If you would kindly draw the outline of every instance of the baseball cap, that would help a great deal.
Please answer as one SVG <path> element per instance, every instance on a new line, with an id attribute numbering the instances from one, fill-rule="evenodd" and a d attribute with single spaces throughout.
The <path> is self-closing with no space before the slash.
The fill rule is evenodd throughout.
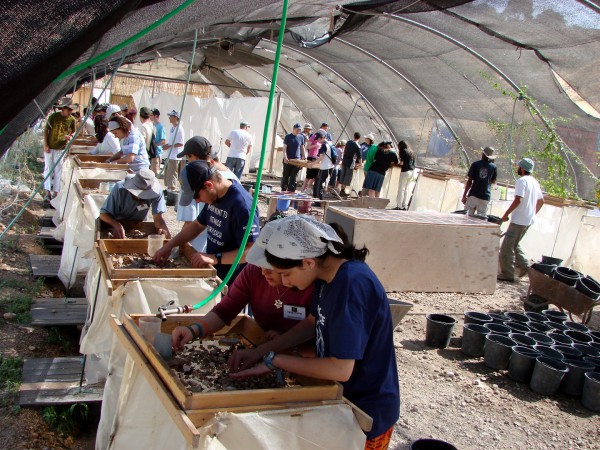
<path id="1" fill-rule="evenodd" d="M 370 139 L 372 143 L 373 142 L 375 141 L 374 135 L 371 133 L 370 133 L 363 137 L 366 139 Z"/>
<path id="2" fill-rule="evenodd" d="M 241 122 L 240 123 L 240 127 L 249 127 L 250 125 L 249 126 L 248 122 L 243 121 Z"/>
<path id="3" fill-rule="evenodd" d="M 62 97 L 64 98 L 59 99 L 54 106 L 56 108 L 68 108 L 72 110 L 74 109 L 74 106 L 71 99 L 67 97 Z"/>
<path id="4" fill-rule="evenodd" d="M 495 149 L 492 147 L 487 147 L 483 149 L 482 152 L 488 159 L 492 160 L 496 158 L 498 156 L 493 153 L 495 153 Z"/>
<path id="5" fill-rule="evenodd" d="M 312 125 L 309 123 L 305 123 L 304 128 L 305 129 L 311 129 L 312 131 Z"/>
<path id="6" fill-rule="evenodd" d="M 177 154 L 177 159 L 187 155 L 195 155 L 203 159 L 205 159 L 207 155 L 211 154 L 212 145 L 205 137 L 199 136 L 194 136 L 187 141 L 184 146 L 183 150 Z"/>
<path id="7" fill-rule="evenodd" d="M 106 111 L 106 116 L 110 118 L 112 115 L 112 114 L 121 112 L 121 109 L 118 105 L 114 104 L 109 104 Z"/>
<path id="8" fill-rule="evenodd" d="M 533 160 L 529 158 L 523 158 L 518 162 L 518 166 L 522 168 L 526 171 L 528 172 L 532 172 L 534 168 L 535 165 Z"/>
<path id="9" fill-rule="evenodd" d="M 326 134 L 323 132 L 319 131 L 314 134 L 314 135 L 316 139 L 322 138 L 326 138 Z"/>
<path id="10" fill-rule="evenodd" d="M 301 124 L 299 123 L 295 123 L 297 124 L 294 124 L 293 128 L 296 129 L 302 129 Z"/>
<path id="11" fill-rule="evenodd" d="M 339 254 L 332 242 L 343 243 L 342 239 L 338 236 L 330 225 L 315 220 L 312 216 L 304 215 L 293 215 L 265 224 L 259 236 L 247 254 L 246 261 L 259 267 L 272 268 L 266 260 L 265 251 L 279 258 L 294 260 L 300 260 L 306 258 L 314 258 L 325 254 L 328 249 L 335 254 Z"/>
<path id="12" fill-rule="evenodd" d="M 179 200 L 179 206 L 187 206 L 193 202 L 195 193 L 203 188 L 206 181 L 210 180 L 215 171 L 206 161 L 192 161 L 185 166 L 181 173 L 180 182 L 182 187 Z"/>
<path id="13" fill-rule="evenodd" d="M 146 107 L 142 107 L 141 109 L 140 107 L 140 115 L 148 116 L 153 113 L 152 112 L 150 108 Z"/>
<path id="14" fill-rule="evenodd" d="M 156 178 L 154 172 L 148 169 L 140 169 L 136 174 L 128 176 L 125 180 L 123 186 L 126 189 L 133 195 L 143 200 L 148 200 L 158 198 L 160 195 L 162 190 L 160 184 Z"/>
<path id="15" fill-rule="evenodd" d="M 108 126 L 109 131 L 112 131 L 117 129 L 120 128 L 120 124 L 118 122 L 114 121 L 109 121 Z"/>
<path id="16" fill-rule="evenodd" d="M 173 116 L 179 118 L 179 113 L 177 111 L 173 110 L 171 111 L 166 115 L 171 116 Z"/>
<path id="17" fill-rule="evenodd" d="M 327 124 L 329 123 L 323 122 L 321 126 L 321 128 L 326 127 L 330 126 Z"/>
<path id="18" fill-rule="evenodd" d="M 152 114 L 156 116 L 160 116 L 160 112 L 159 110 L 155 108 L 156 109 L 152 109 L 151 112 Z"/>

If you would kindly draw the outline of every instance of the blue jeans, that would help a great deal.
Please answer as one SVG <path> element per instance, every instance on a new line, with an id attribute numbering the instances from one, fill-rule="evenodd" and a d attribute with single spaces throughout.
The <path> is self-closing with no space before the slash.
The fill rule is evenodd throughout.
<path id="1" fill-rule="evenodd" d="M 229 157 L 227 157 L 225 164 L 237 177 L 237 178 L 241 180 L 242 175 L 245 164 L 245 160 L 241 158 Z"/>

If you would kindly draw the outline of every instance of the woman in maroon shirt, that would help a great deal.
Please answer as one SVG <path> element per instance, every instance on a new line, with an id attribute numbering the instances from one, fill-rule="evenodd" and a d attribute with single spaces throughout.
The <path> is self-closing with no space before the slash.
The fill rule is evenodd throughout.
<path id="1" fill-rule="evenodd" d="M 190 327 L 176 327 L 171 335 L 174 350 L 181 350 L 185 344 L 193 339 L 213 334 L 228 324 L 249 304 L 255 320 L 267 333 L 270 339 L 288 330 L 305 318 L 310 310 L 310 304 L 312 296 L 312 288 L 303 291 L 283 286 L 280 275 L 272 271 L 266 260 L 264 265 L 269 267 L 259 267 L 248 263 L 238 276 L 223 299 L 208 313 L 201 319 Z"/>

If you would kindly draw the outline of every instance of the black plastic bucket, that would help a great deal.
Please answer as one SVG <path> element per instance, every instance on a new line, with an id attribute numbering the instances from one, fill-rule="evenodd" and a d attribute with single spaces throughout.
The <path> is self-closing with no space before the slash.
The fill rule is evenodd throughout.
<path id="1" fill-rule="evenodd" d="M 529 322 L 543 323 L 547 321 L 547 317 L 543 314 L 529 311 L 524 313 L 527 317 L 529 320 Z"/>
<path id="2" fill-rule="evenodd" d="M 563 260 L 563 259 L 558 258 L 549 256 L 542 255 L 542 260 L 540 261 L 544 264 L 549 264 L 558 265 L 562 264 Z"/>
<path id="3" fill-rule="evenodd" d="M 592 364 L 595 365 L 595 372 L 600 372 L 600 357 L 588 356 L 583 356 L 582 360 Z"/>
<path id="4" fill-rule="evenodd" d="M 571 345 L 575 342 L 572 339 L 562 333 L 553 331 L 553 332 L 548 333 L 547 336 L 551 338 L 555 341 L 556 344 L 561 345 Z"/>
<path id="5" fill-rule="evenodd" d="M 456 323 L 455 319 L 449 316 L 441 314 L 428 314 L 426 317 L 426 337 L 425 341 L 428 346 L 439 348 L 446 348 L 449 344 L 452 334 L 452 329 Z"/>
<path id="6" fill-rule="evenodd" d="M 535 263 L 530 266 L 535 270 L 548 276 L 552 277 L 557 266 L 557 265 L 553 264 Z"/>
<path id="7" fill-rule="evenodd" d="M 568 320 L 568 318 L 567 314 L 560 311 L 552 310 L 547 310 L 543 312 L 543 313 L 550 321 L 559 323 L 563 323 Z"/>
<path id="8" fill-rule="evenodd" d="M 490 332 L 489 329 L 482 325 L 474 323 L 463 324 L 463 335 L 461 349 L 462 352 L 469 356 L 479 357 L 483 356 L 486 336 Z"/>
<path id="9" fill-rule="evenodd" d="M 564 324 L 564 323 L 555 322 L 548 320 L 550 321 L 545 322 L 545 324 L 551 327 L 553 331 L 561 332 L 561 333 L 570 329 L 570 328 L 565 325 Z"/>
<path id="10" fill-rule="evenodd" d="M 532 331 L 527 325 L 521 322 L 516 322 L 508 321 L 510 322 L 505 322 L 504 325 L 505 326 L 511 329 L 511 333 L 513 332 L 520 333 L 524 333 Z"/>
<path id="11" fill-rule="evenodd" d="M 581 359 L 583 353 L 579 350 L 569 345 L 563 345 L 557 344 L 559 345 L 553 345 L 551 348 L 561 353 L 564 359 Z"/>
<path id="12" fill-rule="evenodd" d="M 594 280 L 588 277 L 584 278 L 579 278 L 575 286 L 576 289 L 585 295 L 593 299 L 593 300 L 597 300 L 600 296 L 600 284 Z"/>
<path id="13" fill-rule="evenodd" d="M 530 333 L 526 333 L 526 336 L 533 338 L 538 344 L 545 345 L 549 346 L 554 344 L 554 343 L 553 339 L 544 334 L 537 332 L 528 332 Z"/>
<path id="14" fill-rule="evenodd" d="M 584 376 L 584 381 L 582 393 L 581 400 L 582 405 L 588 409 L 596 412 L 600 412 L 600 373 L 591 372 L 587 372 Z"/>
<path id="15" fill-rule="evenodd" d="M 515 346 L 515 342 L 507 336 L 495 334 L 488 334 L 486 337 L 486 341 L 484 349 L 484 364 L 491 369 L 499 370 L 503 370 L 508 368 L 513 346 Z"/>
<path id="16" fill-rule="evenodd" d="M 540 353 L 540 356 L 543 356 L 552 359 L 558 360 L 562 360 L 563 356 L 561 352 L 550 347 L 551 346 L 541 345 L 534 345 L 533 349 L 534 349 Z"/>
<path id="17" fill-rule="evenodd" d="M 528 318 L 524 313 L 511 311 L 513 312 L 506 312 L 505 315 L 510 321 L 517 322 L 526 323 L 530 320 Z"/>
<path id="18" fill-rule="evenodd" d="M 524 334 L 518 333 L 511 333 L 507 336 L 514 341 L 518 346 L 525 347 L 533 348 L 534 345 L 537 345 L 537 341 L 536 341 L 532 338 L 529 337 Z"/>
<path id="19" fill-rule="evenodd" d="M 597 357 L 600 356 L 600 349 L 597 348 L 589 344 L 584 344 L 576 342 L 572 342 L 571 346 L 582 353 L 582 357 L 587 356 Z"/>
<path id="20" fill-rule="evenodd" d="M 510 358 L 508 370 L 510 378 L 515 381 L 523 383 L 527 383 L 529 382 L 539 353 L 535 350 L 529 347 L 517 346 L 512 347 L 512 353 Z"/>
<path id="21" fill-rule="evenodd" d="M 492 323 L 493 321 L 492 317 L 487 314 L 480 312 L 472 311 L 468 311 L 464 313 L 464 324 L 468 324 L 472 323 L 480 325 L 483 325 L 487 323 Z"/>
<path id="22" fill-rule="evenodd" d="M 485 324 L 484 326 L 489 329 L 491 333 L 496 334 L 508 336 L 508 334 L 512 332 L 511 328 L 503 324 L 493 323 L 489 324 Z"/>
<path id="23" fill-rule="evenodd" d="M 584 380 L 584 376 L 586 372 L 593 372 L 595 368 L 593 364 L 584 361 L 572 359 L 566 359 L 561 361 L 569 367 L 569 371 L 564 378 L 560 387 L 560 391 L 567 395 L 574 396 L 580 396 L 582 392 Z"/>
<path id="24" fill-rule="evenodd" d="M 457 448 L 451 444 L 447 442 L 441 440 L 431 439 L 420 439 L 413 442 L 410 448 L 412 450 L 457 450 Z"/>
<path id="25" fill-rule="evenodd" d="M 569 367 L 561 361 L 545 357 L 538 357 L 536 361 L 530 383 L 530 388 L 536 393 L 547 396 L 554 395 L 558 392 L 562 381 L 565 376 L 569 371 Z"/>
<path id="26" fill-rule="evenodd" d="M 591 329 L 588 333 L 592 338 L 594 342 L 596 342 L 600 343 L 600 332 L 598 331 L 591 331 Z"/>
<path id="27" fill-rule="evenodd" d="M 565 267 L 559 266 L 554 270 L 553 278 L 566 284 L 569 286 L 574 287 L 579 279 L 580 277 L 580 273 L 572 269 Z"/>
<path id="28" fill-rule="evenodd" d="M 567 321 L 563 324 L 566 325 L 569 329 L 579 331 L 585 333 L 589 333 L 589 331 L 590 331 L 588 327 L 582 324 L 575 322 L 569 321 Z"/>
<path id="29" fill-rule="evenodd" d="M 597 349 L 600 350 L 600 342 L 595 342 L 595 341 L 593 342 L 588 343 L 590 344 L 586 344 Z"/>
<path id="30" fill-rule="evenodd" d="M 529 322 L 528 325 L 530 327 L 531 331 L 541 333 L 546 333 L 550 332 L 553 328 L 549 325 L 545 323 L 533 322 Z"/>
<path id="31" fill-rule="evenodd" d="M 509 320 L 504 314 L 496 313 L 488 313 L 488 314 L 492 319 L 494 323 L 499 323 L 501 324 L 508 321 Z"/>

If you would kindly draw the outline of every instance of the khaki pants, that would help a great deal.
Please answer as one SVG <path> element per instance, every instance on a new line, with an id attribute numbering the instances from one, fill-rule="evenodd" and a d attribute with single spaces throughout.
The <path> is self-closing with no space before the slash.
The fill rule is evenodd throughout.
<path id="1" fill-rule="evenodd" d="M 511 222 L 505 234 L 501 247 L 499 261 L 501 276 L 508 279 L 515 279 L 515 268 L 522 270 L 528 267 L 527 261 L 519 244 L 522 239 L 528 230 L 529 226 L 518 225 Z"/>
<path id="2" fill-rule="evenodd" d="M 474 196 L 469 196 L 465 205 L 468 211 L 468 215 L 472 216 L 476 214 L 484 216 L 487 215 L 487 211 L 489 203 L 489 200 L 483 200 Z"/>
<path id="3" fill-rule="evenodd" d="M 184 166 L 182 160 L 173 160 L 169 159 L 166 166 L 165 173 L 165 184 L 168 190 L 172 190 L 177 189 L 178 186 L 177 183 L 179 175 Z"/>

